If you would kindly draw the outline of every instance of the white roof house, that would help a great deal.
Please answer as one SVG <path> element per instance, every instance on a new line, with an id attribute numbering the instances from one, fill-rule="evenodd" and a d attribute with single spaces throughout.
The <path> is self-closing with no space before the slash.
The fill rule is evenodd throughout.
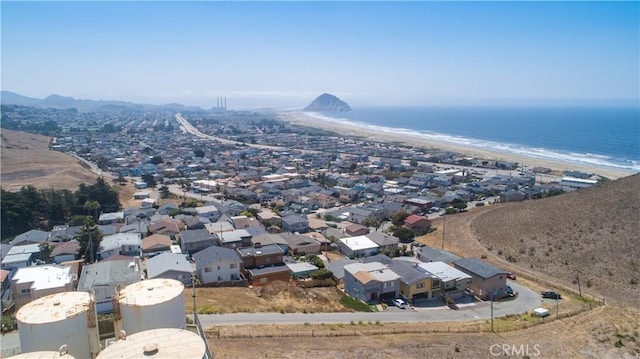
<path id="1" fill-rule="evenodd" d="M 47 289 L 64 287 L 72 283 L 73 279 L 71 272 L 71 267 L 67 266 L 49 265 L 42 265 L 23 268 L 19 268 L 16 272 L 12 280 L 16 284 L 20 284 L 31 283 L 30 287 L 32 291 L 44 290 Z"/>
<path id="2" fill-rule="evenodd" d="M 357 236 L 355 237 L 351 237 L 341 238 L 338 240 L 338 244 L 342 251 L 344 255 L 358 257 L 369 255 L 375 255 L 379 247 L 380 246 L 366 236 Z"/>
<path id="3" fill-rule="evenodd" d="M 427 263 L 421 262 L 417 265 L 425 271 L 437 277 L 443 282 L 448 282 L 454 280 L 471 279 L 471 276 L 443 262 L 429 262 Z"/>
<path id="4" fill-rule="evenodd" d="M 142 242 L 140 234 L 136 233 L 119 233 L 114 235 L 106 236 L 101 240 L 98 251 L 100 258 L 104 259 L 105 258 L 115 254 L 140 256 Z"/>

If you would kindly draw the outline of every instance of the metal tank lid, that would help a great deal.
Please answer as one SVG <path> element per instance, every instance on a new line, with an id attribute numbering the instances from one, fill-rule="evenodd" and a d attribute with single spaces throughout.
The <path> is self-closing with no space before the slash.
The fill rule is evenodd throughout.
<path id="1" fill-rule="evenodd" d="M 149 280 L 145 280 L 131 284 L 122 289 L 119 294 L 118 299 L 121 304 L 136 306 L 148 306 L 163 303 L 178 296 L 183 296 L 184 286 L 181 282 L 171 279 L 151 279 Z"/>
<path id="2" fill-rule="evenodd" d="M 141 332 L 128 336 L 125 335 L 123 339 L 118 340 L 99 353 L 96 359 L 127 358 L 160 358 L 173 359 L 177 358 L 186 359 L 196 358 L 200 359 L 204 357 L 206 349 L 203 339 L 198 335 L 188 330 L 169 328 L 161 328 Z"/>
<path id="3" fill-rule="evenodd" d="M 55 322 L 70 318 L 85 312 L 89 309 L 90 301 L 90 294 L 86 292 L 62 292 L 36 299 L 26 304 L 20 308 L 16 314 L 16 319 L 21 322 L 31 324 L 38 324 Z"/>

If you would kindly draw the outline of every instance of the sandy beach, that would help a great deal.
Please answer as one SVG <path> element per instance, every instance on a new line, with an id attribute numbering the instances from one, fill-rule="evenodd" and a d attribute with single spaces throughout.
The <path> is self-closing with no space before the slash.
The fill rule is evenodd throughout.
<path id="1" fill-rule="evenodd" d="M 552 169 L 555 173 L 560 174 L 564 171 L 573 170 L 600 175 L 612 179 L 626 177 L 635 173 L 615 168 L 597 166 L 538 158 L 500 151 L 493 151 L 462 144 L 456 144 L 407 135 L 388 132 L 379 132 L 364 126 L 322 120 L 302 112 L 283 112 L 278 114 L 280 119 L 287 122 L 332 131 L 347 136 L 354 136 L 363 137 L 373 141 L 401 143 L 419 148 L 443 150 L 481 159 L 509 161 L 524 164 L 528 167 L 544 167 Z"/>

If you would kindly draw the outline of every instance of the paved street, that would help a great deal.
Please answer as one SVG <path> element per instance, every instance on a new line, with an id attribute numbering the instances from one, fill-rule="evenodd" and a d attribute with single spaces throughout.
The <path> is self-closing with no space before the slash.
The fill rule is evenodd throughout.
<path id="1" fill-rule="evenodd" d="M 476 302 L 475 303 L 462 305 L 459 310 L 452 310 L 447 307 L 408 308 L 404 310 L 392 307 L 385 311 L 369 313 L 360 312 L 346 313 L 315 313 L 311 314 L 297 313 L 243 313 L 199 315 L 200 320 L 204 328 L 218 325 L 275 324 L 298 324 L 311 323 L 315 324 L 348 323 L 352 321 L 377 322 L 436 322 L 470 321 L 491 318 L 491 302 Z M 539 307 L 542 302 L 540 295 L 532 290 L 513 281 L 508 281 L 513 290 L 520 294 L 516 299 L 498 302 L 494 303 L 494 317 L 500 317 L 510 314 L 519 314 Z M 0 346 L 2 357 L 7 357 L 19 352 L 19 340 L 17 332 L 1 336 Z"/>

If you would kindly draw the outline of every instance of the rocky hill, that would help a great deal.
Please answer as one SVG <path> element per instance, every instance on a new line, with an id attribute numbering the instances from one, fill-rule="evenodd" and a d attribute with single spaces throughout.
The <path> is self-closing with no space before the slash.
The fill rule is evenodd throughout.
<path id="1" fill-rule="evenodd" d="M 304 111 L 317 112 L 348 112 L 352 110 L 350 106 L 345 102 L 341 100 L 337 97 L 333 95 L 327 93 L 323 93 L 311 102 L 308 106 L 304 108 Z"/>
<path id="2" fill-rule="evenodd" d="M 596 291 L 609 301 L 640 308 L 640 214 L 640 173 L 593 187 L 544 199 L 503 205 L 476 218 L 472 225 L 472 230 L 483 245 L 493 253 L 506 260 L 525 269 L 544 273 L 561 281 L 567 286 L 577 289 L 578 277 L 583 290 Z"/>

